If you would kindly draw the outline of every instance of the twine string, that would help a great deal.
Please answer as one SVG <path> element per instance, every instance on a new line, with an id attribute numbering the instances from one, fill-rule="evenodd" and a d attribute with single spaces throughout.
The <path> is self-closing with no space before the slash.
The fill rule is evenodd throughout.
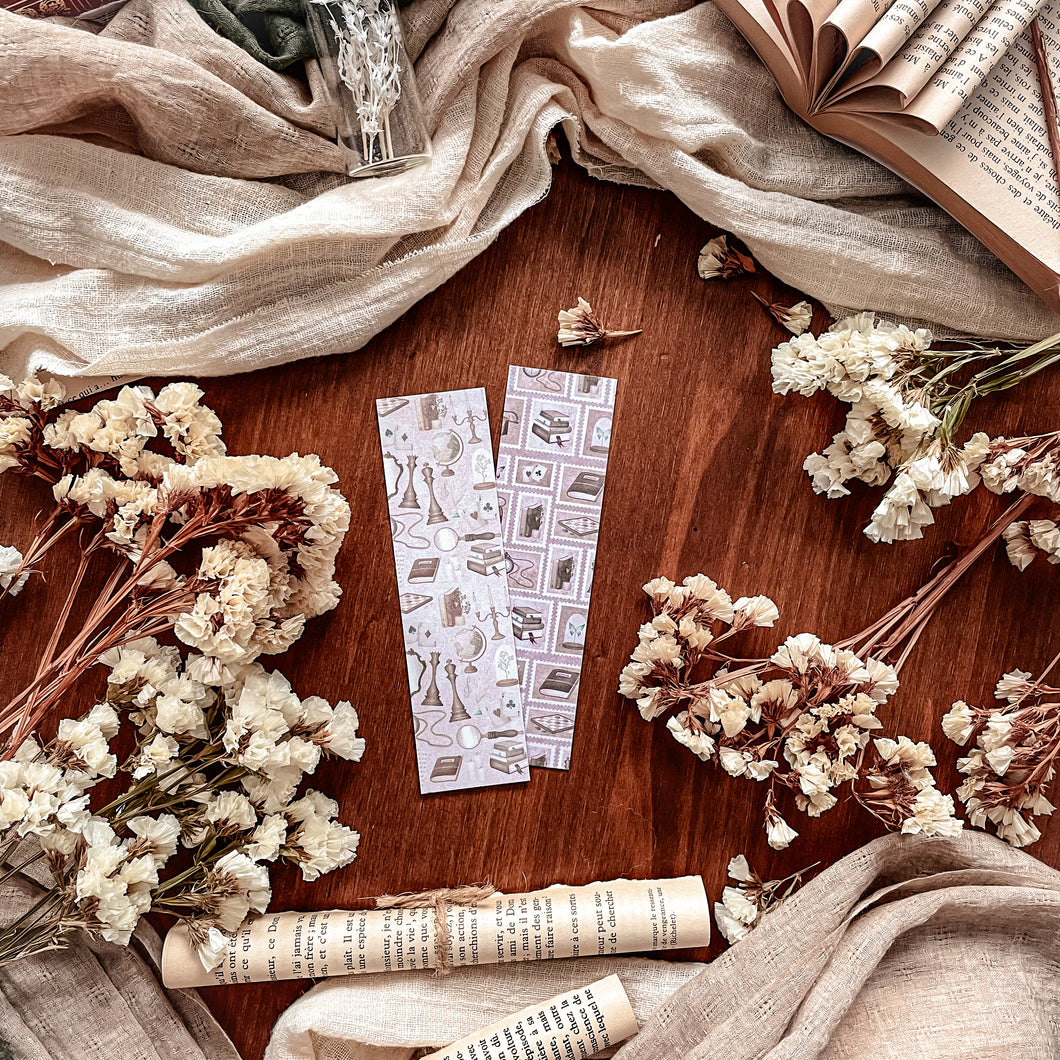
<path id="1" fill-rule="evenodd" d="M 497 892 L 491 882 L 487 881 L 481 884 L 473 884 L 450 888 L 441 888 L 420 892 L 405 892 L 395 895 L 382 895 L 374 899 L 376 908 L 423 909 L 435 909 L 435 937 L 434 944 L 436 965 L 435 975 L 440 977 L 450 975 L 453 966 L 450 954 L 450 937 L 447 914 L 448 907 L 473 907 Z"/>

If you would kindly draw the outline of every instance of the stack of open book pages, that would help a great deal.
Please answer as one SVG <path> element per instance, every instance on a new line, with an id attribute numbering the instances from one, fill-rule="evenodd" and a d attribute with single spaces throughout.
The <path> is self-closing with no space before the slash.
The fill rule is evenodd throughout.
<path id="1" fill-rule="evenodd" d="M 716 0 L 770 68 L 788 105 L 817 129 L 870 155 L 918 186 L 976 235 L 1049 304 L 1060 309 L 1060 194 L 1049 140 L 1044 94 L 1052 89 L 1038 75 L 1030 28 L 1037 18 L 1055 84 L 1060 80 L 1060 0 L 739 0 Z"/>

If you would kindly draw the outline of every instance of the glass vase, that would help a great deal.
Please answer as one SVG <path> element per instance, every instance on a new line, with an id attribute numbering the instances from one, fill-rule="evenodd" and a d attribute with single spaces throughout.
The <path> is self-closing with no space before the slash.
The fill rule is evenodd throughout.
<path id="1" fill-rule="evenodd" d="M 395 0 L 305 0 L 306 17 L 335 113 L 338 143 L 349 152 L 349 175 L 355 178 L 388 175 L 405 171 L 430 160 L 431 148 L 412 66 L 406 53 Z"/>

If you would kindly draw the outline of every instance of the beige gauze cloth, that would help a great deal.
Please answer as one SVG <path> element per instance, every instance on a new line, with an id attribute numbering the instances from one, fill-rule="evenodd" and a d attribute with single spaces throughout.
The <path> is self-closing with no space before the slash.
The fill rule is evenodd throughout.
<path id="1" fill-rule="evenodd" d="M 709 965 L 622 958 L 596 958 L 457 969 L 445 980 L 421 973 L 345 977 L 317 985 L 282 1014 L 273 1031 L 265 1060 L 409 1060 L 416 1046 L 447 1044 L 533 1003 L 617 972 L 643 1029 L 616 1053 L 616 1060 L 1052 1060 L 1060 1054 L 1060 873 L 989 835 L 968 830 L 955 840 L 891 835 L 872 842 L 828 868 L 767 917 L 749 935 Z"/>
<path id="2" fill-rule="evenodd" d="M 228 374 L 300 358 L 355 350 L 487 247 L 504 227 L 547 193 L 552 175 L 544 144 L 549 130 L 562 121 L 576 162 L 601 179 L 669 189 L 699 215 L 742 238 L 766 269 L 831 307 L 865 308 L 979 334 L 1034 340 L 1060 329 L 1060 315 L 1051 311 L 956 223 L 879 165 L 813 132 L 783 105 L 770 76 L 728 21 L 708 2 L 691 8 L 686 0 L 600 0 L 591 6 L 567 0 L 418 0 L 402 12 L 434 147 L 432 164 L 397 177 L 349 182 L 331 132 L 319 71 L 311 70 L 309 84 L 267 69 L 212 31 L 185 0 L 131 0 L 101 33 L 0 12 L 0 371 L 17 376 L 33 368 L 64 374 Z M 699 283 L 692 260 L 673 283 Z"/>
<path id="3" fill-rule="evenodd" d="M 18 960 L 0 969 L 0 1056 L 8 1060 L 240 1060 L 238 1052 L 195 991 L 167 990 L 160 982 L 161 939 L 142 919 L 128 948 L 74 934 L 70 947 Z M 41 893 L 35 881 L 16 874 L 0 884 L 0 907 L 5 925 L 30 908 Z M 46 874 L 37 872 L 41 883 L 51 884 Z"/>

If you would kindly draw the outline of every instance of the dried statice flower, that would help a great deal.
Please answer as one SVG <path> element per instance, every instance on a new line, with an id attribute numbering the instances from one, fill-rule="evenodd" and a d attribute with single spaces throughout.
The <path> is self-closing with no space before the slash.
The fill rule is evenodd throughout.
<path id="1" fill-rule="evenodd" d="M 864 532 L 875 543 L 918 539 L 934 521 L 933 509 L 974 490 L 981 481 L 996 493 L 1016 489 L 1053 498 L 1060 497 L 1057 434 L 992 442 L 981 431 L 960 445 L 954 439 L 974 400 L 980 395 L 1006 389 L 1060 359 L 1060 335 L 1015 352 L 979 348 L 949 351 L 932 350 L 932 333 L 878 320 L 869 312 L 839 321 L 817 337 L 807 333 L 779 345 L 772 352 L 773 390 L 781 395 L 796 392 L 807 397 L 823 389 L 851 406 L 845 426 L 822 452 L 809 454 L 803 465 L 815 491 L 834 499 L 848 494 L 851 480 L 888 487 Z"/>
<path id="2" fill-rule="evenodd" d="M 55 738 L 42 748 L 31 736 L 9 760 L 0 762 L 0 862 L 23 837 L 37 836 L 54 880 L 43 917 L 26 916 L 0 926 L 0 964 L 64 944 L 75 927 L 117 944 L 127 944 L 141 916 L 152 908 L 187 920 L 205 966 L 212 967 L 247 914 L 265 912 L 270 896 L 268 861 L 282 860 L 298 865 L 308 881 L 349 863 L 357 850 L 358 834 L 335 820 L 338 804 L 311 789 L 295 802 L 295 789 L 325 756 L 357 761 L 363 752 L 356 713 L 348 702 L 332 705 L 319 697 L 299 698 L 280 672 L 268 673 L 254 661 L 221 666 L 199 655 L 183 660 L 178 649 L 147 638 L 109 651 L 102 661 L 109 668 L 106 697 L 81 718 L 60 720 Z M 92 810 L 91 789 L 120 770 L 131 778 L 122 796 Z M 114 748 L 123 727 L 136 746 L 120 765 Z M 179 845 L 190 851 L 192 865 L 168 870 Z"/>
<path id="3" fill-rule="evenodd" d="M 1053 662 L 1036 681 L 1027 671 L 1015 670 L 1005 674 L 998 683 L 994 694 L 999 706 L 980 709 L 961 700 L 956 701 L 941 723 L 946 736 L 962 747 L 975 741 L 967 756 L 959 759 L 957 769 L 967 777 L 957 790 L 973 827 L 983 828 L 992 823 L 999 837 L 1019 848 L 1037 841 L 1041 834 L 1034 818 L 1051 815 L 1055 808 L 1048 797 L 1060 752 L 1060 689 L 1044 683 Z"/>
<path id="4" fill-rule="evenodd" d="M 816 867 L 815 863 L 780 880 L 763 881 L 750 867 L 744 854 L 730 859 L 727 875 L 735 882 L 723 889 L 722 900 L 714 904 L 714 917 L 720 932 L 731 945 L 740 941 L 772 911 L 788 898 L 802 885 L 804 876 Z"/>
<path id="5" fill-rule="evenodd" d="M 929 747 L 906 740 L 872 740 L 871 734 L 883 727 L 876 712 L 898 688 L 898 671 L 880 658 L 851 650 L 862 642 L 871 647 L 878 624 L 840 644 L 828 645 L 809 632 L 787 638 L 769 658 L 749 661 L 734 671 L 728 639 L 752 627 L 771 627 L 780 615 L 767 596 L 732 598 L 702 573 L 679 584 L 657 577 L 642 587 L 651 600 L 653 616 L 638 631 L 638 643 L 620 677 L 618 693 L 636 702 L 640 714 L 648 721 L 667 714 L 666 727 L 675 740 L 705 762 L 714 762 L 729 775 L 766 785 L 764 823 L 770 847 L 784 849 L 798 835 L 776 808 L 777 795 L 787 790 L 797 809 L 814 818 L 836 806 L 838 789 L 847 784 L 855 800 L 897 830 L 947 835 L 961 827 L 936 790 L 926 766 L 935 764 Z M 915 595 L 892 612 L 893 649 L 930 614 Z"/>
<path id="6" fill-rule="evenodd" d="M 10 596 L 14 596 L 18 594 L 24 585 L 29 575 L 24 569 L 23 556 L 17 549 L 9 546 L 0 546 L 0 590 Z"/>
<path id="7" fill-rule="evenodd" d="M 560 345 L 567 347 L 580 345 L 587 346 L 604 339 L 629 336 L 640 334 L 642 330 L 610 330 L 603 325 L 588 302 L 579 296 L 577 305 L 568 310 L 561 310 L 558 315 L 559 328 L 558 339 Z"/>
<path id="8" fill-rule="evenodd" d="M 1060 564 L 1060 528 L 1053 520 L 1042 519 L 1038 520 L 1016 520 L 1002 533 L 1006 544 L 1006 552 L 1011 563 L 1022 571 L 1040 555 L 1044 555 L 1050 564 Z"/>
<path id="9" fill-rule="evenodd" d="M 811 323 L 813 312 L 812 306 L 808 301 L 802 300 L 790 306 L 786 306 L 782 303 L 769 303 L 756 293 L 752 292 L 753 296 L 779 324 L 796 336 L 803 334 Z"/>
<path id="10" fill-rule="evenodd" d="M 701 250 L 697 262 L 697 272 L 702 279 L 727 278 L 756 271 L 754 259 L 728 244 L 728 235 L 722 234 L 710 240 Z"/>
<path id="11" fill-rule="evenodd" d="M 62 630 L 56 631 L 39 672 L 57 680 L 37 683 L 0 712 L 0 734 L 10 733 L 10 747 L 26 736 L 88 666 L 112 645 L 173 629 L 184 643 L 221 662 L 246 661 L 284 651 L 299 637 L 307 620 L 336 606 L 341 591 L 334 579 L 335 558 L 349 524 L 349 506 L 335 486 L 336 476 L 314 456 L 231 456 L 226 453 L 217 416 L 201 402 L 203 391 L 189 383 L 170 383 L 155 395 L 148 387 L 123 387 L 115 398 L 98 401 L 89 411 L 57 410 L 52 389 L 31 379 L 16 390 L 0 379 L 0 427 L 7 427 L 8 445 L 0 445 L 0 460 L 14 472 L 34 475 L 51 483 L 56 506 L 11 577 L 19 580 L 65 534 L 80 531 L 85 563 L 75 570 L 73 592 L 89 570 L 88 557 L 118 556 L 128 567 L 129 575 L 109 581 L 79 637 L 94 648 L 74 667 L 65 666 L 58 648 Z M 179 574 L 170 562 L 179 552 L 191 574 Z"/>

